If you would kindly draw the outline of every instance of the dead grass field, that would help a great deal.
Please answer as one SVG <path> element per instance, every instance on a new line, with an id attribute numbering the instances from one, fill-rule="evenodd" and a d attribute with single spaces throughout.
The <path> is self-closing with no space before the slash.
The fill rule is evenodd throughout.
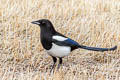
<path id="1" fill-rule="evenodd" d="M 0 0 L 0 80 L 120 80 L 120 46 L 119 48 L 120 42 L 120 0 L 48 0 Z M 96 52 L 79 49 L 72 52 L 69 56 L 64 58 L 63 61 L 63 65 L 60 69 L 59 71 L 55 71 L 55 73 L 49 73 L 50 69 L 49 69 L 53 62 L 52 63 L 52 58 L 46 54 L 46 53 L 42 47 L 40 41 L 40 28 L 36 25 L 31 24 L 30 22 L 34 20 L 43 19 L 41 18 L 46 18 L 51 20 L 54 25 L 56 29 L 56 30 L 73 39 L 77 41 L 81 44 L 98 47 L 113 47 L 114 45 L 118 45 L 118 49 L 116 51 L 104 52 L 105 53 L 100 52 Z"/>

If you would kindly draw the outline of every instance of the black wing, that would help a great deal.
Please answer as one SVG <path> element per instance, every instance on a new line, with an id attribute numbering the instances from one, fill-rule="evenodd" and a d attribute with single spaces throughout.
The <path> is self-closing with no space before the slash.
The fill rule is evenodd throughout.
<path id="1" fill-rule="evenodd" d="M 71 51 L 78 48 L 86 49 L 86 50 L 99 51 L 103 52 L 104 51 L 109 51 L 117 49 L 117 46 L 115 46 L 111 48 L 104 48 L 90 47 L 82 45 L 78 45 L 80 44 L 75 41 L 69 38 L 65 39 L 67 40 L 62 41 L 58 41 L 54 39 L 53 40 L 54 43 L 61 46 L 67 46 L 71 47 Z"/>

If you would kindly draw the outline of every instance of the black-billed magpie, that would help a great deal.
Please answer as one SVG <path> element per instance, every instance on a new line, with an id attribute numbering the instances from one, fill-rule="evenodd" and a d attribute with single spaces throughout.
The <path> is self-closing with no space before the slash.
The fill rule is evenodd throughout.
<path id="1" fill-rule="evenodd" d="M 104 51 L 111 51 L 117 49 L 117 46 L 110 48 L 104 48 L 90 47 L 82 45 L 81 45 L 75 41 L 65 36 L 58 32 L 54 29 L 53 25 L 50 20 L 46 19 L 39 19 L 41 20 L 34 21 L 31 23 L 39 25 L 41 29 L 40 37 L 43 48 L 45 49 L 50 56 L 52 56 L 54 63 L 52 67 L 52 69 L 53 69 L 57 60 L 57 58 L 59 58 L 59 62 L 58 67 L 59 68 L 62 63 L 62 58 L 69 55 L 71 51 L 72 51 L 79 48 L 86 49 L 86 50 L 99 51 L 103 52 Z"/>

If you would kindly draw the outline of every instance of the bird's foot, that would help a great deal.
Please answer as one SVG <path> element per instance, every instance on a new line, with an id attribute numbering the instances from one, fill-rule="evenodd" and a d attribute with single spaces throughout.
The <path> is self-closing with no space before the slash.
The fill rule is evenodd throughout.
<path id="1" fill-rule="evenodd" d="M 60 65 L 59 63 L 57 68 L 59 71 L 60 66 L 61 68 L 61 63 Z"/>
<path id="2" fill-rule="evenodd" d="M 53 64 L 51 68 L 50 73 L 53 71 L 54 73 L 55 64 Z"/>

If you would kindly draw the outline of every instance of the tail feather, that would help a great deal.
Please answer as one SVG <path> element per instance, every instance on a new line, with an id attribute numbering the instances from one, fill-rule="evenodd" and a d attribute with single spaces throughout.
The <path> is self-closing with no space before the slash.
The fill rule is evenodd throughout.
<path id="1" fill-rule="evenodd" d="M 103 48 L 91 47 L 86 46 L 82 45 L 80 45 L 79 48 L 80 48 L 93 51 L 102 51 L 100 52 L 108 51 L 112 51 L 117 49 L 117 46 L 115 46 L 111 48 Z"/>

